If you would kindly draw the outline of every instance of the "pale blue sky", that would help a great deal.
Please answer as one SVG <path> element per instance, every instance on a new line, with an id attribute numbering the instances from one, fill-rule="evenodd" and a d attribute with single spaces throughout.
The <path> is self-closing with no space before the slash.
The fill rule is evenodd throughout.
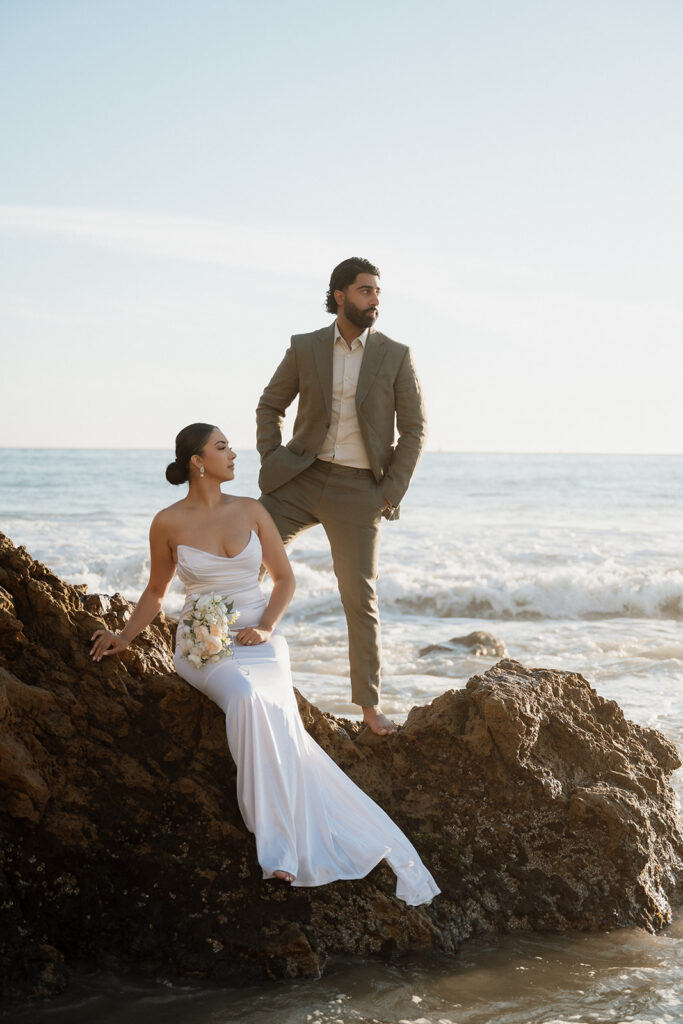
<path id="1" fill-rule="evenodd" d="M 0 5 L 0 274 L 3 386 L 0 445 L 170 446 L 176 430 L 193 419 L 217 421 L 239 448 L 254 446 L 254 404 L 293 334 L 328 322 L 322 303 L 330 269 L 349 254 L 366 255 L 381 267 L 384 299 L 379 328 L 413 347 L 428 401 L 431 448 L 460 450 L 683 451 L 680 387 L 683 374 L 682 332 L 683 6 L 677 2 L 515 2 L 233 3 L 202 0 L 4 0 Z"/>

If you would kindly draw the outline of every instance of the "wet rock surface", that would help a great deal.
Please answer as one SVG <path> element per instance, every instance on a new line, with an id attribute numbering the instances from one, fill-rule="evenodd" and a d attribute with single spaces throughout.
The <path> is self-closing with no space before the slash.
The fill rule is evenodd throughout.
<path id="1" fill-rule="evenodd" d="M 419 656 L 422 657 L 433 652 L 450 652 L 463 653 L 466 649 L 472 656 L 491 657 L 502 657 L 506 653 L 504 643 L 488 631 L 474 631 L 464 636 L 453 637 L 446 641 L 426 646 L 420 650 Z"/>
<path id="2" fill-rule="evenodd" d="M 413 841 L 444 893 L 427 908 L 407 908 L 394 897 L 394 875 L 382 865 L 365 879 L 304 890 L 262 880 L 253 842 L 240 817 L 222 713 L 172 672 L 170 627 L 161 616 L 122 657 L 93 664 L 88 657 L 90 635 L 102 624 L 119 629 L 131 609 L 122 597 L 89 595 L 65 583 L 0 534 L 0 970 L 4 994 L 49 995 L 67 986 L 70 966 L 212 979 L 230 984 L 317 974 L 332 955 L 390 955 L 411 949 L 452 954 L 470 937 L 515 929 L 601 929 L 630 924 L 656 930 L 668 922 L 683 880 L 683 835 L 668 777 L 681 764 L 674 746 L 659 734 L 626 721 L 617 703 L 602 699 L 579 674 L 526 668 L 508 659 L 412 712 L 395 738 L 376 738 L 354 723 L 324 714 L 298 695 L 303 724 L 338 764 L 396 820 Z"/>

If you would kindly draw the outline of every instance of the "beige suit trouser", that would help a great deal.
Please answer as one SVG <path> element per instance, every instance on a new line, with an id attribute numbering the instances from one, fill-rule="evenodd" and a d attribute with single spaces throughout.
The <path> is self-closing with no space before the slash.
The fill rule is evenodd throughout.
<path id="1" fill-rule="evenodd" d="M 317 460 L 312 465 L 282 486 L 267 494 L 262 494 L 260 499 L 272 517 L 286 546 L 303 531 L 319 523 L 323 526 L 329 540 L 334 569 L 347 622 L 352 700 L 365 708 L 379 704 L 381 649 L 379 614 L 376 591 L 382 498 L 379 488 L 370 470 L 357 469 Z"/>

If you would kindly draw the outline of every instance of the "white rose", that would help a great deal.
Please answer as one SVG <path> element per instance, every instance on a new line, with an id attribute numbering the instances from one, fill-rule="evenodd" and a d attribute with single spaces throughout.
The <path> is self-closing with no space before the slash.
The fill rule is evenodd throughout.
<path id="1" fill-rule="evenodd" d="M 209 607 L 211 603 L 211 595 L 207 594 L 202 594 L 204 595 L 200 595 L 196 602 L 195 607 L 198 611 L 202 612 L 206 611 Z"/>
<path id="2" fill-rule="evenodd" d="M 212 655 L 218 654 L 222 648 L 222 642 L 220 638 L 215 636 L 209 636 L 206 642 L 206 648 L 209 654 Z"/>
<path id="3" fill-rule="evenodd" d="M 201 666 L 201 658 L 196 654 L 192 653 L 188 655 L 187 660 L 189 661 L 198 668 L 202 667 Z"/>

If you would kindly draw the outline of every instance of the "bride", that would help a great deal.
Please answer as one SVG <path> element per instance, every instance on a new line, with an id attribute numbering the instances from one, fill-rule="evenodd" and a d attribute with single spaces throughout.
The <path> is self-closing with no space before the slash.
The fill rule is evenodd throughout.
<path id="1" fill-rule="evenodd" d="M 440 891 L 410 842 L 384 811 L 353 783 L 303 729 L 292 684 L 287 643 L 277 627 L 295 591 L 294 576 L 278 532 L 266 509 L 255 499 L 222 494 L 221 484 L 234 478 L 235 455 L 222 431 L 212 425 L 197 423 L 185 427 L 176 437 L 176 459 L 165 470 L 170 484 L 190 483 L 187 496 L 156 515 L 150 529 L 151 577 L 127 623 L 118 635 L 102 628 L 94 633 L 91 654 L 95 661 L 123 651 L 156 616 L 175 572 L 187 588 L 181 622 L 191 613 L 196 595 L 215 594 L 232 601 L 239 616 L 231 655 L 197 666 L 198 657 L 190 661 L 179 628 L 174 663 L 178 674 L 225 711 L 228 745 L 237 767 L 237 797 L 246 827 L 255 834 L 258 860 L 265 878 L 274 877 L 298 886 L 316 886 L 340 879 L 362 878 L 384 858 L 397 876 L 397 896 L 412 906 L 428 902 Z M 267 603 L 257 580 L 262 562 L 274 581 Z"/>

